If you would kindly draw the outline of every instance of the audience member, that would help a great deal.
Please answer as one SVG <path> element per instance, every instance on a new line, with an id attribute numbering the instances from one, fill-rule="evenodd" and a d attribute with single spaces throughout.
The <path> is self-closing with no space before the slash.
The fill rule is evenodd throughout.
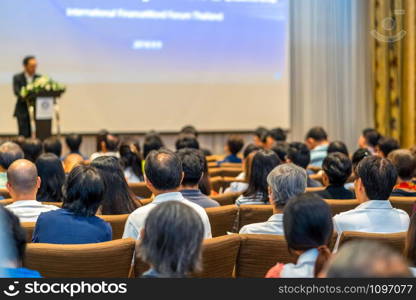
<path id="1" fill-rule="evenodd" d="M 109 133 L 108 130 L 104 129 L 103 129 L 99 131 L 96 137 L 96 152 L 104 152 L 105 150 L 105 141 L 106 137 Z"/>
<path id="2" fill-rule="evenodd" d="M 186 125 L 181 129 L 180 134 L 191 135 L 193 135 L 197 140 L 199 136 L 199 133 L 195 127 L 191 125 Z M 212 152 L 208 149 L 202 148 L 201 146 L 200 150 L 203 152 L 204 156 L 211 156 L 212 154 Z"/>
<path id="3" fill-rule="evenodd" d="M 164 144 L 160 136 L 157 132 L 151 131 L 146 135 L 144 139 L 143 150 L 143 158 L 146 159 L 148 154 L 152 151 L 155 150 L 159 150 L 164 147 Z"/>
<path id="4" fill-rule="evenodd" d="M 204 225 L 204 237 L 209 238 L 212 236 L 210 223 L 205 210 L 200 206 L 184 198 L 178 191 L 183 178 L 183 170 L 181 161 L 176 154 L 168 150 L 160 149 L 162 150 L 150 152 L 146 158 L 145 167 L 145 181 L 147 186 L 155 196 L 154 200 L 151 203 L 137 209 L 128 217 L 123 236 L 125 238 L 130 237 L 136 239 L 140 239 L 139 235 L 144 225 L 146 219 L 151 210 L 161 203 L 172 201 L 176 201 L 181 202 L 193 208 L 200 216 Z"/>
<path id="5" fill-rule="evenodd" d="M 248 187 L 238 199 L 237 198 L 236 205 L 259 204 L 267 204 L 269 200 L 268 199 L 268 194 L 267 177 L 271 170 L 272 170 L 281 163 L 280 159 L 278 157 L 273 151 L 269 150 L 260 150 L 249 155 L 253 157 L 251 163 L 248 168 L 248 179 L 247 177 Z"/>
<path id="6" fill-rule="evenodd" d="M 344 231 L 356 231 L 374 233 L 388 233 L 403 232 L 407 231 L 409 223 L 409 216 L 405 211 L 393 208 L 391 204 L 388 200 L 397 180 L 397 172 L 391 162 L 386 159 L 375 156 L 371 156 L 363 159 L 356 168 L 355 194 L 357 199 L 361 204 L 352 210 L 338 214 L 334 218 L 335 229 L 339 234 Z"/>
<path id="7" fill-rule="evenodd" d="M 286 142 L 287 137 L 286 133 L 283 129 L 279 127 L 280 128 L 274 128 L 269 131 L 268 132 L 266 139 L 266 148 L 268 149 L 272 149 L 272 148 L 276 143 L 281 142 Z"/>
<path id="8" fill-rule="evenodd" d="M 211 193 L 212 190 L 210 178 L 208 164 L 205 154 L 204 153 L 203 159 L 203 174 L 201 179 L 198 185 L 199 186 L 199 190 L 205 195 L 210 197 Z M 199 150 L 203 153 L 203 150 Z"/>
<path id="9" fill-rule="evenodd" d="M 402 150 L 396 150 L 392 152 L 388 155 L 388 158 L 392 163 L 395 167 L 398 174 L 398 178 L 397 183 L 392 192 L 390 196 L 403 197 L 416 197 L 416 184 L 412 180 L 415 174 L 416 168 L 416 158 L 410 150 L 400 149 Z"/>
<path id="10" fill-rule="evenodd" d="M 204 157 L 203 153 L 199 150 L 188 148 L 178 150 L 177 155 L 181 161 L 184 175 L 180 188 L 180 192 L 184 198 L 194 203 L 199 205 L 204 208 L 215 207 L 219 206 L 218 202 L 211 199 L 206 195 L 201 192 L 199 188 L 199 183 L 203 176 L 204 166 Z"/>
<path id="11" fill-rule="evenodd" d="M 238 157 L 238 153 L 243 149 L 244 145 L 244 141 L 242 137 L 237 135 L 233 135 L 228 138 L 227 143 L 225 147 L 225 151 L 227 155 L 223 160 L 218 162 L 219 167 L 220 166 L 224 163 L 242 163 L 242 161 L 240 157 Z"/>
<path id="12" fill-rule="evenodd" d="M 42 142 L 38 139 L 34 138 L 30 138 L 25 140 L 21 147 L 24 153 L 24 158 L 34 163 L 35 163 L 37 158 L 41 155 L 43 151 L 43 147 Z"/>
<path id="13" fill-rule="evenodd" d="M 98 170 L 91 166 L 77 166 L 70 173 L 64 186 L 64 199 L 63 208 L 41 214 L 37 221 L 33 235 L 32 242 L 37 243 L 68 244 L 77 244 L 98 243 L 112 240 L 112 231 L 111 226 L 100 218 L 95 216 L 104 196 L 105 190 L 105 185 L 101 176 Z"/>
<path id="14" fill-rule="evenodd" d="M 139 245 L 139 255 L 144 262 L 150 265 L 150 269 L 141 276 L 147 278 L 185 278 L 201 269 L 201 260 L 202 244 L 204 236 L 204 226 L 198 213 L 192 208 L 182 203 L 174 201 L 170 201 L 161 204 L 156 207 L 149 213 L 142 231 L 142 239 Z"/>
<path id="15" fill-rule="evenodd" d="M 261 148 L 264 148 L 266 145 L 267 141 L 267 137 L 269 133 L 266 127 L 258 127 L 254 132 L 253 141 L 255 145 Z"/>
<path id="16" fill-rule="evenodd" d="M 69 174 L 72 170 L 73 169 L 77 166 L 84 163 L 84 159 L 80 154 L 76 154 L 74 153 L 72 154 L 68 154 L 64 160 L 63 162 L 65 174 Z"/>
<path id="17" fill-rule="evenodd" d="M 55 154 L 51 153 L 43 153 L 36 161 L 36 166 L 41 182 L 40 188 L 38 191 L 36 199 L 41 202 L 62 202 L 63 200 L 62 188 L 65 182 L 65 172 L 61 161 Z"/>
<path id="18" fill-rule="evenodd" d="M 101 156 L 112 156 L 118 158 L 120 157 L 119 150 L 120 140 L 118 136 L 111 134 L 107 134 L 105 137 L 104 141 L 101 141 L 101 151 L 93 153 L 90 157 L 91 162 L 92 161 L 97 158 Z"/>
<path id="19" fill-rule="evenodd" d="M 324 199 L 355 199 L 354 193 L 344 187 L 346 182 L 350 176 L 352 171 L 352 163 L 350 159 L 344 154 L 339 152 L 335 152 L 329 154 L 325 159 L 322 166 L 323 170 L 323 181 L 326 188 L 325 190 L 316 192 L 318 195 Z"/>
<path id="20" fill-rule="evenodd" d="M 199 143 L 195 136 L 191 135 L 185 135 L 183 134 L 179 136 L 175 143 L 175 147 L 177 151 L 181 149 L 188 148 L 195 149 L 199 149 Z"/>
<path id="21" fill-rule="evenodd" d="M 84 158 L 82 159 L 88 159 L 81 153 L 80 149 L 83 139 L 82 135 L 73 133 L 66 136 L 65 141 L 67 146 L 69 150 L 69 152 L 65 158 L 69 155 L 73 154 L 77 154 Z"/>
<path id="22" fill-rule="evenodd" d="M 23 159 L 24 158 L 24 154 L 22 150 L 18 144 L 11 142 L 6 142 L 0 145 L 0 189 L 4 189 L 6 188 L 7 180 L 7 170 L 11 164 L 15 161 L 19 159 Z"/>
<path id="23" fill-rule="evenodd" d="M 376 149 L 375 154 L 383 158 L 387 158 L 389 154 L 395 150 L 401 149 L 398 141 L 392 138 L 388 137 L 384 137 L 382 138 L 381 138 L 376 146 Z"/>
<path id="24" fill-rule="evenodd" d="M 120 158 L 121 162 L 127 182 L 132 183 L 143 182 L 144 178 L 142 164 L 142 158 L 140 150 L 140 145 L 138 141 L 132 141 L 127 141 L 122 143 L 120 147 Z"/>
<path id="25" fill-rule="evenodd" d="M 283 164 L 278 166 L 270 172 L 267 178 L 269 189 L 269 200 L 273 207 L 273 215 L 266 222 L 250 224 L 241 228 L 240 234 L 268 234 L 283 235 L 283 216 L 282 212 L 289 199 L 304 193 L 306 188 L 307 175 L 305 170 L 293 164 L 289 163 L 287 164 Z"/>
<path id="26" fill-rule="evenodd" d="M 364 129 L 359 139 L 358 144 L 360 148 L 369 150 L 372 156 L 375 154 L 375 149 L 379 141 L 382 136 L 378 132 L 376 129 L 370 128 L 366 128 L 368 129 Z"/>
<path id="27" fill-rule="evenodd" d="M 329 144 L 327 154 L 338 152 L 343 154 L 349 157 L 349 152 L 347 147 L 345 143 L 341 141 L 334 141 Z"/>
<path id="28" fill-rule="evenodd" d="M 328 139 L 328 135 L 322 127 L 313 127 L 307 132 L 305 140 L 306 144 L 311 151 L 311 166 L 320 168 L 327 154 L 329 144 Z"/>
<path id="29" fill-rule="evenodd" d="M 361 148 L 357 150 L 356 150 L 353 155 L 352 158 L 352 175 L 351 179 L 355 181 L 357 178 L 355 171 L 355 170 L 357 166 L 360 162 L 364 158 L 372 155 L 370 151 L 366 148 Z M 354 191 L 354 182 L 349 182 L 344 185 L 345 188 L 351 191 Z"/>
<path id="30" fill-rule="evenodd" d="M 35 165 L 27 160 L 21 159 L 12 163 L 8 169 L 7 174 L 8 181 L 6 186 L 9 193 L 13 200 L 13 203 L 5 207 L 13 212 L 18 217 L 21 222 L 36 222 L 36 221 L 41 213 L 56 210 L 58 207 L 51 205 L 45 205 L 36 200 L 38 190 L 41 184 L 41 180 L 38 176 L 38 173 Z"/>
<path id="31" fill-rule="evenodd" d="M 56 137 L 48 137 L 43 143 L 44 154 L 45 153 L 51 153 L 55 154 L 58 158 L 61 158 L 62 154 L 62 144 L 60 140 Z"/>
<path id="32" fill-rule="evenodd" d="M 330 206 L 315 194 L 307 193 L 295 197 L 288 202 L 284 210 L 283 218 L 284 230 L 284 234 L 290 251 L 299 255 L 296 264 L 283 264 L 279 263 L 268 271 L 266 278 L 304 278 L 317 277 L 330 257 L 331 253 L 328 247 L 333 234 L 333 225 L 331 215 Z"/>
<path id="33" fill-rule="evenodd" d="M 289 147 L 289 144 L 285 142 L 279 141 L 280 142 L 276 142 L 271 148 L 271 150 L 277 154 L 279 158 L 282 162 L 286 161 L 286 159 Z"/>
<path id="34" fill-rule="evenodd" d="M 98 170 L 105 186 L 105 189 L 103 197 L 99 210 L 99 214 L 106 215 L 110 215 L 129 214 L 139 207 L 139 206 L 135 199 L 136 198 L 135 194 L 131 191 L 125 178 L 119 161 L 117 158 L 110 156 L 101 156 L 92 161 L 91 166 Z"/>

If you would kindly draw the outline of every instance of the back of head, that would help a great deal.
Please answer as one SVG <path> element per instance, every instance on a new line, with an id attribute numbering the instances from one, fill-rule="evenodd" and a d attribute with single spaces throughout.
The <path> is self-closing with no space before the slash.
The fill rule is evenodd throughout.
<path id="1" fill-rule="evenodd" d="M 76 215 L 88 217 L 95 215 L 102 201 L 105 190 L 105 185 L 101 176 L 97 169 L 91 166 L 81 165 L 74 168 L 69 175 L 63 189 L 64 195 L 64 201 L 63 208 L 67 209 Z"/>
<path id="2" fill-rule="evenodd" d="M 124 169 L 131 168 L 136 177 L 143 181 L 142 161 L 142 157 L 140 151 L 140 145 L 138 141 L 126 141 L 121 144 L 119 152 L 120 152 L 120 156 L 121 164 Z"/>
<path id="3" fill-rule="evenodd" d="M 253 152 L 260 150 L 261 148 L 254 144 L 248 144 L 245 148 L 243 152 L 243 158 L 245 159 Z"/>
<path id="4" fill-rule="evenodd" d="M 397 278 L 412 277 L 408 267 L 406 263 L 400 254 L 395 252 L 384 244 L 372 241 L 353 241 L 343 245 L 332 260 L 331 258 L 329 265 L 327 266 L 326 277 L 331 278 Z"/>
<path id="5" fill-rule="evenodd" d="M 286 160 L 287 152 L 288 154 L 289 145 L 288 143 L 281 141 L 279 141 L 275 143 L 271 149 L 274 152 L 278 155 L 279 159 L 283 162 Z"/>
<path id="6" fill-rule="evenodd" d="M 328 246 L 333 234 L 333 226 L 331 210 L 328 204 L 315 194 L 311 193 L 307 193 L 295 197 L 289 200 L 285 207 L 283 215 L 284 231 L 285 236 L 289 249 L 299 251 L 306 251 L 315 248 L 319 249 L 319 255 L 316 261 L 315 268 L 315 277 L 322 270 L 324 263 L 330 258 L 330 253 Z"/>
<path id="7" fill-rule="evenodd" d="M 117 152 L 119 148 L 120 142 L 120 140 L 118 136 L 111 134 L 107 134 L 105 138 L 105 145 L 108 152 Z"/>
<path id="8" fill-rule="evenodd" d="M 105 143 L 106 136 L 109 134 L 108 130 L 104 129 L 103 129 L 99 131 L 96 137 L 97 148 L 96 151 L 99 152 L 103 151 L 103 143 Z"/>
<path id="9" fill-rule="evenodd" d="M 52 153 L 56 155 L 57 157 L 61 157 L 62 151 L 62 144 L 60 140 L 58 138 L 54 137 L 48 137 L 43 143 L 44 153 Z"/>
<path id="10" fill-rule="evenodd" d="M 155 207 L 149 214 L 146 221 L 142 238 L 140 245 L 140 255 L 144 262 L 150 264 L 162 277 L 183 277 L 199 269 L 202 243 L 204 234 L 204 228 L 200 217 L 194 209 L 182 203 L 174 201 L 170 201 L 161 204 Z"/>
<path id="11" fill-rule="evenodd" d="M 158 150 L 164 147 L 163 141 L 162 140 L 159 134 L 155 132 L 150 132 L 145 136 L 143 146 L 143 158 L 146 159 L 149 153 L 154 150 Z"/>
<path id="12" fill-rule="evenodd" d="M 1 230 L 6 232 L 8 237 L 10 235 L 12 244 L 10 245 L 11 251 L 14 257 L 14 261 L 15 267 L 20 267 L 23 262 L 25 254 L 26 246 L 26 234 L 25 229 L 22 228 L 20 223 L 19 218 L 10 211 L 2 206 L 0 206 L 0 214 L 4 219 L 2 225 L 6 227 Z"/>
<path id="13" fill-rule="evenodd" d="M 345 154 L 348 158 L 349 154 L 349 152 L 347 146 L 341 141 L 333 141 L 335 142 L 331 142 L 328 147 L 328 154 L 331 153 L 337 152 Z"/>
<path id="14" fill-rule="evenodd" d="M 318 127 L 314 127 L 309 130 L 306 135 L 306 139 L 312 139 L 318 142 L 326 141 L 328 138 L 328 136 L 325 130 L 321 127 L 317 126 Z"/>
<path id="15" fill-rule="evenodd" d="M 278 166 L 270 172 L 267 178 L 268 185 L 271 188 L 273 201 L 274 204 L 277 209 L 283 209 L 288 201 L 290 199 L 300 194 L 304 193 L 307 185 L 307 175 L 306 171 L 302 168 L 290 163 L 291 164 L 283 164 Z"/>
<path id="16" fill-rule="evenodd" d="M 65 141 L 71 153 L 79 153 L 80 149 L 80 146 L 82 142 L 82 136 L 78 134 L 71 134 L 66 136 Z"/>
<path id="17" fill-rule="evenodd" d="M 367 149 L 362 148 L 355 151 L 352 157 L 352 161 L 353 169 L 357 168 L 356 167 L 364 158 L 372 155 L 370 151 Z"/>
<path id="18" fill-rule="evenodd" d="M 395 150 L 400 149 L 400 145 L 398 141 L 397 140 L 390 137 L 384 137 L 380 139 L 377 146 L 379 153 L 380 151 L 383 157 L 386 157 L 390 154 L 389 153 Z"/>
<path id="19" fill-rule="evenodd" d="M 375 156 L 371 156 L 363 159 L 358 165 L 356 169 L 356 174 L 361 180 L 363 184 L 367 197 L 371 200 L 386 200 L 389 198 L 394 186 L 395 186 L 397 179 L 397 172 L 395 168 L 391 162 L 386 159 Z"/>
<path id="20" fill-rule="evenodd" d="M 307 168 L 310 163 L 310 151 L 306 145 L 306 144 L 298 142 L 294 142 L 289 144 L 289 147 L 287 153 L 287 159 L 291 162 L 305 169 Z"/>
<path id="21" fill-rule="evenodd" d="M 42 142 L 38 139 L 32 138 L 28 139 L 26 139 L 24 143 L 22 145 L 22 151 L 23 149 L 25 159 L 32 161 L 30 162 L 35 162 L 38 157 L 42 154 L 43 148 Z"/>
<path id="22" fill-rule="evenodd" d="M 13 191 L 18 194 L 25 195 L 33 193 L 36 190 L 37 186 L 38 173 L 35 164 L 29 161 L 24 159 L 19 159 L 21 160 L 17 160 L 11 164 L 7 171 L 8 184 L 12 187 Z M 33 199 L 27 199 L 30 200 L 35 200 Z"/>
<path id="23" fill-rule="evenodd" d="M 198 132 L 196 128 L 192 125 L 187 125 L 185 126 L 181 129 L 180 134 L 191 135 L 192 135 L 196 138 L 198 138 L 199 133 Z"/>
<path id="24" fill-rule="evenodd" d="M 169 150 L 163 149 L 157 151 L 153 151 L 149 153 L 146 159 L 145 166 L 145 175 L 148 181 L 152 184 L 155 189 L 162 191 L 173 190 L 177 189 L 180 185 L 182 180 L 182 164 L 179 158 L 176 154 Z"/>
<path id="25" fill-rule="evenodd" d="M 4 169 L 5 170 L 7 170 L 11 164 L 15 161 L 19 159 L 23 159 L 24 155 L 23 151 L 22 150 L 18 144 L 11 142 L 6 142 L 0 145 L 0 167 Z"/>
<path id="26" fill-rule="evenodd" d="M 272 139 L 276 141 L 285 142 L 287 138 L 286 132 L 281 128 L 280 127 L 278 128 L 274 128 L 269 131 L 268 134 Z"/>
<path id="27" fill-rule="evenodd" d="M 374 148 L 378 143 L 381 137 L 382 137 L 380 133 L 375 129 L 371 128 L 368 128 L 363 130 L 362 134 L 365 140 L 367 145 Z"/>
<path id="28" fill-rule="evenodd" d="M 352 172 L 352 163 L 350 159 L 344 154 L 339 152 L 330 153 L 324 160 L 323 163 L 322 168 L 324 172 L 328 178 L 330 185 L 339 186 L 343 186 L 346 182 L 350 176 Z"/>
<path id="29" fill-rule="evenodd" d="M 236 155 L 243 149 L 244 145 L 244 141 L 242 137 L 238 135 L 233 135 L 229 137 L 227 141 L 227 145 L 228 149 L 231 154 Z"/>
<path id="30" fill-rule="evenodd" d="M 388 159 L 392 162 L 396 169 L 398 174 L 399 178 L 405 181 L 410 181 L 413 177 L 415 175 L 416 167 L 416 158 L 412 153 L 410 150 L 400 149 L 401 150 L 396 150 L 392 152 L 388 155 Z"/>
<path id="31" fill-rule="evenodd" d="M 36 161 L 36 167 L 38 171 L 38 174 L 41 179 L 41 186 L 38 192 L 37 196 L 37 200 L 43 202 L 62 202 L 62 188 L 64 184 L 65 180 L 65 174 L 61 160 L 53 153 L 43 153 Z"/>
<path id="32" fill-rule="evenodd" d="M 197 186 L 201 179 L 204 171 L 204 157 L 201 151 L 194 149 L 186 148 L 178 151 L 177 154 L 182 164 L 183 171 L 184 173 L 184 177 L 182 182 L 182 186 L 187 187 L 192 187 Z"/>
<path id="33" fill-rule="evenodd" d="M 263 144 L 266 143 L 268 135 L 269 132 L 267 128 L 260 126 L 254 132 L 255 142 L 257 146 L 262 146 L 259 144 Z"/>
<path id="34" fill-rule="evenodd" d="M 186 148 L 199 149 L 199 143 L 195 136 L 193 135 L 185 134 L 181 134 L 183 135 L 180 135 L 175 144 L 176 150 L 178 150 Z"/>

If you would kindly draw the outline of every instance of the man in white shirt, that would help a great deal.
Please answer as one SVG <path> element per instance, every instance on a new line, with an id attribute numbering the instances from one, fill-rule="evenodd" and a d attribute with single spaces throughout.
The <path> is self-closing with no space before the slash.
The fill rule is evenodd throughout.
<path id="1" fill-rule="evenodd" d="M 267 178 L 267 180 L 269 187 L 269 201 L 273 206 L 274 214 L 270 217 L 268 221 L 261 223 L 256 223 L 247 225 L 241 228 L 239 234 L 267 234 L 284 235 L 283 222 L 283 215 L 282 211 L 289 199 L 305 192 L 307 181 L 307 177 L 306 170 L 291 163 L 279 165 L 271 171 Z"/>
<path id="2" fill-rule="evenodd" d="M 154 200 L 151 203 L 137 209 L 128 217 L 123 234 L 123 238 L 129 238 L 140 239 L 140 235 L 145 223 L 147 217 L 151 210 L 161 203 L 172 201 L 177 201 L 185 204 L 193 208 L 199 214 L 204 225 L 204 238 L 212 238 L 210 222 L 205 210 L 199 205 L 185 199 L 179 191 L 180 185 L 184 176 L 181 162 L 177 155 L 171 151 L 162 149 L 158 151 L 153 151 L 147 156 L 145 166 L 145 181 L 147 186 L 155 196 Z"/>
<path id="3" fill-rule="evenodd" d="M 97 158 L 103 156 L 112 156 L 118 158 L 120 158 L 119 150 L 120 140 L 116 135 L 114 135 L 107 133 L 104 140 L 100 144 L 101 150 L 102 151 L 93 153 L 90 157 L 90 161 L 92 161 Z"/>
<path id="4" fill-rule="evenodd" d="M 409 222 L 409 216 L 405 211 L 393 208 L 388 198 L 389 198 L 397 179 L 397 171 L 390 161 L 379 157 L 371 156 L 362 160 L 357 167 L 355 172 L 358 178 L 355 182 L 355 192 L 357 199 L 361 204 L 352 210 L 338 214 L 333 218 L 335 230 L 340 234 L 344 231 L 354 231 L 372 233 L 391 233 L 404 232 L 408 230 Z"/>
<path id="5" fill-rule="evenodd" d="M 51 205 L 44 205 L 36 200 L 36 194 L 41 184 L 41 180 L 37 172 L 36 166 L 28 160 L 20 159 L 11 164 L 7 171 L 7 176 L 8 180 L 6 187 L 14 202 L 5 207 L 11 211 L 19 218 L 20 222 L 36 222 L 39 215 L 44 212 L 58 209 L 58 207 Z"/>

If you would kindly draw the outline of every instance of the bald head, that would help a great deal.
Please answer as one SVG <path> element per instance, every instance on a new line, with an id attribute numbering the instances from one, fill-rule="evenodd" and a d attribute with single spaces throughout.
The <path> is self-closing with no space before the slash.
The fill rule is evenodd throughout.
<path id="1" fill-rule="evenodd" d="M 37 170 L 35 164 L 27 160 L 23 159 L 19 159 L 11 164 L 7 171 L 8 187 L 12 190 L 12 194 L 29 194 L 34 192 L 38 188 L 39 182 Z"/>
<path id="2" fill-rule="evenodd" d="M 11 164 L 15 161 L 24 157 L 24 154 L 22 150 L 18 144 L 11 142 L 4 142 L 0 147 L 0 167 L 1 167 L 5 170 L 7 170 Z"/>

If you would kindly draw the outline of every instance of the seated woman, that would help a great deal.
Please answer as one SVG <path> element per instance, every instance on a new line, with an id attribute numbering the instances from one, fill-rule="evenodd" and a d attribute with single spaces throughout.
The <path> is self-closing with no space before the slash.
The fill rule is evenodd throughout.
<path id="1" fill-rule="evenodd" d="M 194 209 L 182 203 L 174 201 L 170 201 L 157 205 L 149 214 L 141 234 L 142 238 L 139 248 L 139 255 L 142 260 L 150 266 L 149 270 L 143 274 L 143 278 L 181 278 L 186 277 L 200 269 L 201 251 L 204 233 L 204 227 L 201 219 Z"/>
<path id="2" fill-rule="evenodd" d="M 102 202 L 105 191 L 105 186 L 102 178 L 98 170 L 91 166 L 77 166 L 70 173 L 64 186 L 64 199 L 63 208 L 45 213 L 42 213 L 38 218 L 31 242 L 38 243 L 69 244 L 81 244 L 105 242 L 112 240 L 112 230 L 110 225 L 95 215 L 99 207 Z"/>
<path id="3" fill-rule="evenodd" d="M 105 184 L 105 190 L 102 202 L 98 213 L 104 215 L 108 215 L 129 214 L 140 206 L 136 200 L 135 194 L 131 191 L 125 178 L 120 164 L 117 158 L 109 156 L 104 156 L 96 158 L 96 159 L 90 164 L 98 170 Z"/>
<path id="4" fill-rule="evenodd" d="M 273 151 L 269 150 L 261 150 L 250 155 L 248 160 L 252 162 L 251 163 L 248 168 L 248 187 L 246 191 L 237 199 L 236 203 L 239 207 L 239 205 L 254 205 L 269 204 L 269 197 L 267 179 L 268 174 L 277 166 L 281 163 L 280 159 L 278 157 Z"/>
<path id="5" fill-rule="evenodd" d="M 313 193 L 306 193 L 293 198 L 286 204 L 283 215 L 284 234 L 290 251 L 299 255 L 296 264 L 283 264 L 279 263 L 268 271 L 265 278 L 307 278 L 316 277 L 321 271 L 324 265 L 330 257 L 331 253 L 328 247 L 333 234 L 333 224 L 331 211 L 329 205 Z"/>
<path id="6" fill-rule="evenodd" d="M 55 154 L 49 153 L 41 154 L 36 161 L 36 167 L 38 171 L 38 175 L 41 180 L 41 185 L 38 191 L 37 196 L 37 200 L 41 202 L 63 202 L 62 187 L 65 182 L 65 172 L 61 161 Z"/>
<path id="7" fill-rule="evenodd" d="M 416 184 L 412 182 L 412 178 L 414 177 L 416 169 L 416 159 L 412 152 L 408 150 L 402 149 L 400 150 L 396 150 L 392 152 L 388 155 L 388 159 L 392 162 L 396 169 L 398 174 L 398 179 L 397 184 L 394 188 L 392 192 L 391 196 L 402 197 L 416 197 Z"/>
<path id="8" fill-rule="evenodd" d="M 350 159 L 344 154 L 339 152 L 335 152 L 330 154 L 325 158 L 322 166 L 323 170 L 323 181 L 326 188 L 325 190 L 316 192 L 318 195 L 324 199 L 355 199 L 355 194 L 351 191 L 346 189 L 344 186 L 346 182 L 350 176 L 352 172 L 352 163 Z"/>
<path id="9" fill-rule="evenodd" d="M 120 151 L 120 160 L 124 171 L 124 175 L 126 178 L 127 182 L 134 183 L 141 182 L 145 181 L 144 180 L 142 165 L 142 159 L 140 149 L 140 144 L 136 141 L 131 141 L 129 142 L 123 142 L 120 146 L 119 153 Z"/>

